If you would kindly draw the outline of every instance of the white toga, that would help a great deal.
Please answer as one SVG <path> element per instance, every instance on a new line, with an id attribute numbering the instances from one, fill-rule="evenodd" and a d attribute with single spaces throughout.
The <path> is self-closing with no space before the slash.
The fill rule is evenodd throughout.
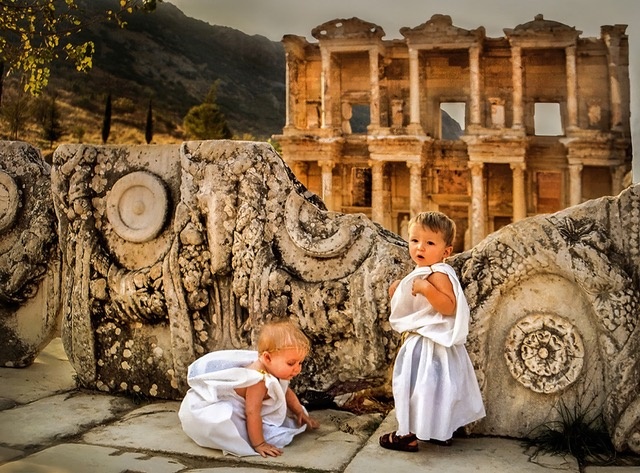
<path id="1" fill-rule="evenodd" d="M 400 348 L 395 361 L 393 375 L 393 391 L 398 428 L 397 435 L 405 435 L 412 431 L 420 440 L 449 440 L 456 429 L 484 417 L 485 412 L 480 391 L 472 364 L 464 345 L 468 334 L 469 308 L 462 288 L 452 267 L 443 262 L 427 267 L 417 267 L 401 281 L 392 297 L 390 323 L 393 329 L 401 333 L 406 333 L 404 342 Z M 437 312 L 423 295 L 412 296 L 413 281 L 417 278 L 425 278 L 433 272 L 440 272 L 449 276 L 456 298 L 456 316 L 445 316 Z"/>
<path id="2" fill-rule="evenodd" d="M 264 380 L 267 388 L 267 396 L 262 405 L 262 413 L 264 440 L 280 449 L 292 441 L 293 437 L 306 429 L 306 425 L 298 426 L 296 420 L 288 410 L 285 396 L 289 383 L 268 374 L 246 367 L 258 358 L 258 352 L 247 350 L 222 350 L 207 354 L 191 364 L 188 370 L 188 383 L 190 387 L 180 406 L 179 416 L 184 432 L 200 446 L 219 449 L 226 453 L 242 456 L 259 454 L 251 447 L 246 427 L 245 401 L 234 389 L 248 387 Z"/>

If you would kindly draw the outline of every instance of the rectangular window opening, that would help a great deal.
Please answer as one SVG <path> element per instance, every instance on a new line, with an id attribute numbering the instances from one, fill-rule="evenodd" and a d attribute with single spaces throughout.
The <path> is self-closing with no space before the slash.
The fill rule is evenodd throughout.
<path id="1" fill-rule="evenodd" d="M 352 173 L 352 195 L 353 201 L 352 205 L 356 207 L 371 207 L 372 185 L 372 174 L 370 168 L 362 167 L 354 167 Z"/>
<path id="2" fill-rule="evenodd" d="M 564 130 L 563 132 L 559 103 L 535 103 L 534 116 L 534 124 L 535 130 L 534 132 L 536 136 L 560 136 L 564 135 Z"/>
<path id="3" fill-rule="evenodd" d="M 370 104 L 352 104 L 352 114 L 350 120 L 351 132 L 355 134 L 367 134 L 367 128 L 370 123 Z"/>
<path id="4" fill-rule="evenodd" d="M 440 105 L 440 136 L 442 140 L 459 140 L 464 133 L 466 120 L 466 104 L 463 102 L 442 102 Z"/>

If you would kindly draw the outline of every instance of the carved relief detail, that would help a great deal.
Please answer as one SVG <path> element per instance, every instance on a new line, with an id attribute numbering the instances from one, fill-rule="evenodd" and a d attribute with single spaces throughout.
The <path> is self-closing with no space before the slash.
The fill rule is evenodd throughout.
<path id="1" fill-rule="evenodd" d="M 161 180 L 151 173 L 140 171 L 125 175 L 114 184 L 107 198 L 107 216 L 115 232 L 124 239 L 133 242 L 143 242 L 152 240 L 160 233 L 165 224 L 168 207 L 168 200 L 167 193 Z"/>
<path id="2" fill-rule="evenodd" d="M 512 327 L 505 344 L 505 358 L 511 374 L 521 384 L 535 392 L 548 394 L 561 391 L 575 381 L 580 375 L 583 366 L 584 350 L 582 339 L 575 326 L 563 318 L 548 314 L 534 314 L 522 318 Z"/>
<path id="3" fill-rule="evenodd" d="M 1 232 L 8 228 L 13 224 L 19 205 L 19 197 L 17 185 L 10 175 L 4 172 L 0 171 L 0 232 Z"/>

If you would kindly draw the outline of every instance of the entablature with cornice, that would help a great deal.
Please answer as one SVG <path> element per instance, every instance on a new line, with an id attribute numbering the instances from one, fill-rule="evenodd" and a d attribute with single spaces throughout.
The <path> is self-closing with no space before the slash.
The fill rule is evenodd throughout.
<path id="1" fill-rule="evenodd" d="M 582 31 L 576 29 L 565 24 L 551 20 L 545 20 L 542 14 L 537 14 L 533 21 L 521 24 L 512 29 L 507 28 L 503 29 L 506 36 L 512 46 L 530 49 L 561 48 L 565 48 L 571 46 L 575 46 Z"/>
<path id="2" fill-rule="evenodd" d="M 485 38 L 485 30 L 483 26 L 473 30 L 467 30 L 453 25 L 451 17 L 447 15 L 435 14 L 430 20 L 414 28 L 405 27 L 400 29 L 400 32 L 406 40 L 407 45 L 411 48 L 419 50 L 440 49 L 468 49 L 474 46 L 481 46 Z"/>

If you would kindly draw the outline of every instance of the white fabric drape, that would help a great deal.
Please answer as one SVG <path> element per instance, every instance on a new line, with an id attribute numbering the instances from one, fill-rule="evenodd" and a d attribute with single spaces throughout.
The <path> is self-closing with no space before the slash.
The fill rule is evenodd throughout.
<path id="1" fill-rule="evenodd" d="M 268 398 L 263 401 L 262 412 L 264 438 L 267 442 L 280 448 L 290 443 L 293 437 L 306 429 L 306 425 L 298 426 L 296 421 L 288 412 L 285 395 L 289 382 L 280 380 L 269 374 L 245 367 L 257 359 L 258 355 L 256 351 L 244 350 L 222 350 L 207 354 L 190 365 L 188 372 L 188 383 L 190 387 L 180 406 L 179 415 L 183 430 L 200 446 L 219 449 L 226 453 L 240 456 L 257 455 L 258 453 L 251 447 L 246 429 L 245 400 L 235 392 L 236 388 L 248 387 L 264 380 L 266 384 Z"/>
<path id="2" fill-rule="evenodd" d="M 418 267 L 402 280 L 392 297 L 390 323 L 392 328 L 401 333 L 408 332 L 396 358 L 393 374 L 393 391 L 399 436 L 413 432 L 421 440 L 448 440 L 456 429 L 484 417 L 485 412 L 480 391 L 472 364 L 464 345 L 467 338 L 470 312 L 463 290 L 452 267 L 443 262 L 427 267 Z M 445 316 L 437 312 L 423 295 L 412 296 L 412 286 L 415 279 L 428 277 L 433 272 L 441 272 L 447 275 L 452 283 L 456 300 L 456 316 Z"/>

